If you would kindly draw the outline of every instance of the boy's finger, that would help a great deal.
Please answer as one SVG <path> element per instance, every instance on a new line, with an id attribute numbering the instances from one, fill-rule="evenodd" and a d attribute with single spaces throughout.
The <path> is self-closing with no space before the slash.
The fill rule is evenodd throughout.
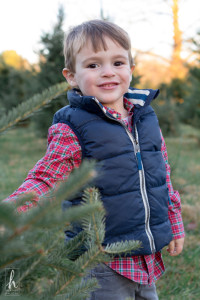
<path id="1" fill-rule="evenodd" d="M 175 249 L 176 249 L 176 254 L 174 255 L 179 255 L 182 251 L 182 247 L 179 245 L 177 245 Z"/>
<path id="2" fill-rule="evenodd" d="M 169 245 L 169 248 L 167 249 L 169 253 L 171 256 L 175 256 L 179 255 L 182 251 L 183 250 L 184 238 L 182 238 L 180 239 L 171 241 Z"/>
<path id="3" fill-rule="evenodd" d="M 168 251 L 170 255 L 174 255 L 173 254 L 175 250 L 175 242 L 173 239 L 168 246 L 167 252 Z"/>
<path id="4" fill-rule="evenodd" d="M 175 255 L 178 255 L 182 252 L 184 243 L 184 238 L 180 239 L 175 241 L 176 252 L 177 254 Z"/>

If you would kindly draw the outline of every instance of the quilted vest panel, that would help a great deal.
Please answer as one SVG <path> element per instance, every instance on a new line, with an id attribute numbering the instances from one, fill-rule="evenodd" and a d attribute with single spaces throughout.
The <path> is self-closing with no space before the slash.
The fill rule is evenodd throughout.
<path id="1" fill-rule="evenodd" d="M 128 240 L 140 240 L 142 243 L 142 248 L 132 252 L 128 255 L 145 255 L 160 250 L 171 241 L 171 227 L 168 217 L 168 194 L 166 182 L 166 173 L 165 166 L 161 151 L 161 140 L 160 131 L 157 118 L 153 110 L 150 106 L 143 107 L 142 112 L 136 124 L 144 172 L 145 184 L 149 206 L 149 224 L 155 246 L 153 252 L 147 233 L 146 216 L 147 212 L 142 198 L 141 189 L 141 182 L 138 167 L 138 163 L 131 140 L 124 126 L 110 116 L 105 114 L 99 106 L 94 101 L 91 97 L 81 97 L 73 94 L 71 105 L 63 108 L 55 114 L 53 124 L 58 123 L 64 123 L 69 125 L 78 137 L 81 145 L 84 158 L 97 160 L 97 168 L 99 175 L 93 184 L 99 189 L 106 212 L 106 231 L 104 245 L 116 242 Z M 72 204 L 77 204 L 81 202 L 81 197 L 72 200 Z M 69 204 L 64 201 L 63 208 Z"/>

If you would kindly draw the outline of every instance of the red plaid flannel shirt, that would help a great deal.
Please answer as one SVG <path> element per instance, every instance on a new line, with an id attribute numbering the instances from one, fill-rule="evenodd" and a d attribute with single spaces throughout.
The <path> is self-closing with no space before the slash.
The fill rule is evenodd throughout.
<path id="1" fill-rule="evenodd" d="M 30 172 L 22 185 L 11 195 L 4 201 L 15 201 L 18 195 L 25 193 L 32 192 L 36 194 L 35 200 L 39 200 L 41 196 L 48 192 L 50 188 L 56 188 L 59 182 L 59 181 L 66 180 L 73 169 L 79 167 L 81 163 L 81 148 L 78 139 L 70 127 L 65 124 L 58 123 L 50 127 L 48 135 L 48 147 L 45 156 L 40 160 L 36 164 Z M 135 256 L 123 258 L 115 258 L 113 261 L 107 262 L 107 265 L 117 272 L 133 281 L 143 284 L 151 284 L 157 280 L 163 273 L 165 269 L 161 254 L 161 251 L 154 254 L 142 256 Z M 169 205 L 169 218 L 172 226 L 173 238 L 176 239 L 184 237 L 184 229 L 181 215 L 180 198 L 178 191 L 174 191 L 170 178 L 170 167 L 168 163 L 168 159 L 166 147 L 164 139 L 161 133 L 162 139 L 162 145 L 161 149 L 165 163 L 167 174 L 167 183 L 171 202 Z M 125 124 L 129 127 L 130 131 L 132 127 L 131 121 L 134 107 L 132 103 L 126 99 L 124 99 L 124 105 L 128 112 L 128 121 L 124 120 Z M 121 115 L 115 111 L 109 108 L 105 108 L 116 118 L 121 120 Z M 27 202 L 26 205 L 19 207 L 19 212 L 25 211 L 31 207 L 31 204 Z"/>

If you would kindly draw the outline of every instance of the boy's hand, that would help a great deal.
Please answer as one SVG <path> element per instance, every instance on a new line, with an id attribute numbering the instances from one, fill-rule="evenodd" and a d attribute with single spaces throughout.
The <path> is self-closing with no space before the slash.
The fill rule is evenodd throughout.
<path id="1" fill-rule="evenodd" d="M 182 238 L 178 239 L 172 240 L 168 246 L 168 249 L 167 250 L 171 256 L 176 256 L 180 254 L 182 252 L 184 243 L 184 238 Z"/>

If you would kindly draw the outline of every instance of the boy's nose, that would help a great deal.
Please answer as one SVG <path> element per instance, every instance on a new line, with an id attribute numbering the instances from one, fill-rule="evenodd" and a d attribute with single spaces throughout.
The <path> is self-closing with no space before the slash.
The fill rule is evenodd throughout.
<path id="1" fill-rule="evenodd" d="M 103 67 L 102 70 L 102 75 L 101 73 L 102 77 L 113 77 L 115 74 L 113 69 L 112 66 L 107 65 Z"/>

